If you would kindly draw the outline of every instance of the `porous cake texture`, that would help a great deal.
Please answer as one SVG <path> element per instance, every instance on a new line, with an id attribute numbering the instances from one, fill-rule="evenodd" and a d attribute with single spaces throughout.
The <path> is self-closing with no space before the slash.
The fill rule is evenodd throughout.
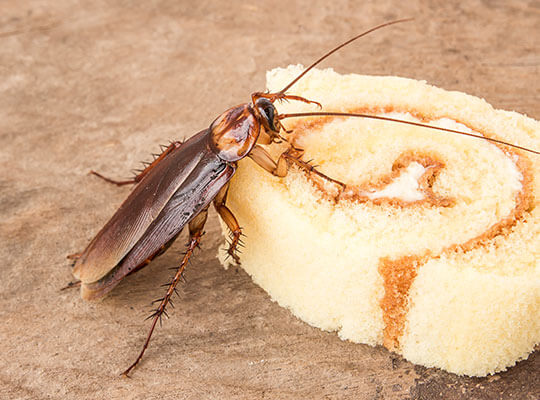
<path id="1" fill-rule="evenodd" d="M 527 357 L 540 340 L 540 290 L 539 239 L 540 157 L 487 141 L 399 123 L 358 118 L 312 117 L 282 120 L 286 127 L 293 130 L 287 140 L 303 150 L 302 160 L 312 160 L 320 172 L 344 185 L 292 166 L 284 179 L 270 175 L 249 159 L 242 160 L 230 187 L 227 203 L 243 228 L 245 246 L 241 254 L 242 266 L 273 299 L 310 325 L 329 331 L 337 331 L 342 339 L 373 345 L 382 345 L 415 363 L 471 376 L 482 376 L 500 371 Z M 331 70 L 314 70 L 292 87 L 290 92 L 321 103 L 325 111 L 358 112 L 381 115 L 475 133 L 536 149 L 540 148 L 540 123 L 517 113 L 497 110 L 481 99 L 458 92 L 449 92 L 412 79 L 338 74 Z M 277 92 L 302 71 L 302 66 L 292 66 L 267 72 L 268 90 Z M 276 104 L 280 113 L 318 111 L 317 106 L 296 102 Z M 266 146 L 276 159 L 286 145 Z M 220 259 L 227 266 L 226 252 L 220 248 Z"/>

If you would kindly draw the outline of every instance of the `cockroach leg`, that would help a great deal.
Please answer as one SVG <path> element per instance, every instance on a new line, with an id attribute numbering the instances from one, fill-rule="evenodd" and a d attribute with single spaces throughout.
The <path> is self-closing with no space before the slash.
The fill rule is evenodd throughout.
<path id="1" fill-rule="evenodd" d="M 195 249 L 199 246 L 203 233 L 203 229 L 207 218 L 208 208 L 207 207 L 197 215 L 189 224 L 190 239 L 187 250 L 184 255 L 175 275 L 169 284 L 165 296 L 160 300 L 160 304 L 150 317 L 153 319 L 151 327 L 142 349 L 134 363 L 129 366 L 121 375 L 125 377 L 129 377 L 129 373 L 136 367 L 142 358 L 148 346 L 153 333 L 159 319 L 160 322 L 163 315 L 167 316 L 166 307 L 171 301 L 171 297 L 176 291 L 176 287 L 178 283 L 182 278 L 183 273 L 188 262 L 193 254 Z"/>
<path id="2" fill-rule="evenodd" d="M 341 193 L 346 188 L 345 184 L 326 175 L 317 170 L 316 167 L 308 162 L 304 161 L 300 158 L 304 150 L 297 149 L 291 146 L 288 150 L 282 153 L 278 159 L 277 163 L 273 160 L 271 156 L 265 149 L 257 145 L 254 147 L 249 155 L 257 164 L 269 172 L 279 177 L 286 177 L 288 170 L 288 162 L 293 163 L 306 172 L 315 174 L 326 180 L 339 186 Z"/>
<path id="3" fill-rule="evenodd" d="M 279 120 L 278 119 L 278 123 L 280 127 L 280 128 L 288 134 L 292 133 L 293 132 L 292 128 L 291 130 L 286 129 L 282 122 Z M 284 138 L 280 136 L 283 140 L 285 140 Z"/>
<path id="4" fill-rule="evenodd" d="M 285 95 L 281 97 L 278 97 L 278 99 L 289 100 L 294 100 L 302 102 L 309 104 L 313 104 L 317 105 L 321 111 L 323 107 L 322 106 L 319 102 L 310 100 L 302 97 L 301 96 L 291 95 Z"/>
<path id="5" fill-rule="evenodd" d="M 75 260 L 79 259 L 82 255 L 82 252 L 77 252 L 79 253 L 75 253 L 67 255 L 66 258 L 70 260 Z"/>
<path id="6" fill-rule="evenodd" d="M 76 253 L 70 254 L 66 256 L 67 259 L 72 260 L 72 265 L 70 266 L 74 267 L 74 266 L 78 259 L 79 260 L 83 253 L 81 252 Z"/>
<path id="7" fill-rule="evenodd" d="M 252 94 L 252 101 L 254 105 L 258 98 L 265 98 L 273 103 L 277 100 L 286 100 L 284 101 L 293 100 L 303 102 L 309 104 L 313 104 L 317 105 L 322 110 L 322 106 L 319 102 L 310 100 L 300 96 L 294 95 L 288 95 L 283 92 L 271 93 L 267 93 L 257 92 Z"/>
<path id="8" fill-rule="evenodd" d="M 228 184 L 222 188 L 219 193 L 214 200 L 214 205 L 218 213 L 230 230 L 232 235 L 231 241 L 227 252 L 229 256 L 233 258 L 235 262 L 239 265 L 241 264 L 240 259 L 237 253 L 237 249 L 238 245 L 241 245 L 241 240 L 242 232 L 240 227 L 236 218 L 231 211 L 227 208 L 225 204 L 229 185 Z"/>
<path id="9" fill-rule="evenodd" d="M 81 282 L 80 280 L 76 280 L 76 281 L 69 282 L 67 285 L 60 289 L 60 291 L 62 291 L 73 288 L 79 287 L 81 286 Z"/>
<path id="10" fill-rule="evenodd" d="M 325 180 L 335 184 L 340 187 L 341 192 L 346 188 L 346 184 L 330 177 L 317 170 L 316 167 L 309 162 L 304 161 L 300 158 L 290 152 L 290 148 L 289 150 L 283 153 L 280 157 L 285 159 L 297 165 L 301 169 L 309 173 L 313 173 L 319 176 Z"/>
<path id="11" fill-rule="evenodd" d="M 112 179 L 104 176 L 97 172 L 93 170 L 92 169 L 89 173 L 89 174 L 94 175 L 100 178 L 109 183 L 113 184 L 117 186 L 121 186 L 131 184 L 138 183 L 137 176 L 133 179 L 121 181 Z"/>
<path id="12" fill-rule="evenodd" d="M 277 163 L 273 160 L 271 156 L 263 147 L 257 145 L 253 147 L 253 148 L 249 156 L 251 158 L 260 166 L 267 171 L 279 177 L 285 177 L 287 174 L 287 164 L 285 159 L 282 154 L 279 158 Z"/>
<path id="13" fill-rule="evenodd" d="M 134 178 L 127 180 L 120 181 L 116 180 L 106 177 L 99 173 L 93 170 L 89 173 L 94 175 L 104 180 L 109 183 L 120 186 L 131 184 L 135 184 L 141 181 L 148 172 L 167 156 L 173 150 L 181 146 L 182 142 L 174 141 L 161 152 L 163 153 L 160 154 L 138 174 Z"/>

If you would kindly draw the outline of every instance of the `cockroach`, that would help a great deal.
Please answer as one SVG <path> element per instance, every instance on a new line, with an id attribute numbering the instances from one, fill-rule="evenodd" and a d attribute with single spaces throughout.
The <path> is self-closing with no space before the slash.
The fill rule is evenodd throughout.
<path id="1" fill-rule="evenodd" d="M 283 178 L 292 165 L 335 182 L 301 159 L 302 150 L 291 145 L 275 161 L 261 145 L 287 141 L 280 133 L 286 130 L 281 121 L 288 118 L 311 116 L 336 116 L 369 118 L 430 128 L 453 133 L 475 137 L 539 154 L 539 152 L 498 140 L 460 131 L 374 115 L 322 111 L 279 115 L 274 105 L 276 101 L 298 101 L 315 104 L 322 108 L 321 104 L 286 92 L 309 71 L 332 54 L 352 42 L 378 29 L 409 20 L 403 19 L 381 24 L 358 35 L 336 47 L 317 60 L 279 92 L 273 93 L 254 92 L 251 96 L 251 102 L 232 107 L 216 118 L 207 129 L 201 131 L 182 143 L 175 140 L 151 163 L 131 180 L 121 181 L 112 180 L 92 170 L 94 175 L 116 185 L 136 184 L 133 190 L 112 217 L 98 233 L 83 252 L 74 256 L 73 275 L 80 281 L 82 298 L 89 300 L 101 298 L 110 291 L 126 276 L 140 270 L 168 249 L 187 224 L 189 231 L 189 243 L 174 276 L 167 285 L 167 290 L 152 315 L 152 323 L 144 344 L 137 358 L 121 375 L 127 376 L 138 365 L 148 346 L 157 323 L 164 315 L 188 262 L 201 241 L 209 207 L 213 203 L 219 215 L 231 231 L 231 240 L 228 253 L 236 262 L 240 262 L 236 250 L 241 241 L 242 232 L 239 223 L 226 204 L 229 181 L 234 174 L 239 160 L 249 157 L 268 172 Z"/>

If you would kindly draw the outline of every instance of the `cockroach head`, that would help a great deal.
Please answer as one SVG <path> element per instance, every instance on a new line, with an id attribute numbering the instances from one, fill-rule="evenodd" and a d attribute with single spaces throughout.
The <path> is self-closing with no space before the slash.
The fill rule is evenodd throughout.
<path id="1" fill-rule="evenodd" d="M 267 132 L 279 133 L 281 125 L 278 118 L 278 113 L 275 107 L 272 102 L 268 98 L 261 97 L 255 100 L 255 107 L 261 117 L 261 122 L 263 126 Z"/>

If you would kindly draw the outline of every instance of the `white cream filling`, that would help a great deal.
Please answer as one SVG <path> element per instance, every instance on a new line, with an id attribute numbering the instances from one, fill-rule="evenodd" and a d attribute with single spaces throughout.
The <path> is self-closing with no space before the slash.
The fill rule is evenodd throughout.
<path id="1" fill-rule="evenodd" d="M 374 189 L 363 193 L 371 200 L 378 199 L 383 197 L 388 198 L 396 198 L 404 201 L 411 202 L 422 200 L 425 198 L 425 193 L 418 189 L 421 187 L 418 181 L 425 172 L 426 168 L 418 162 L 411 162 L 408 166 L 395 180 L 380 190 L 376 190 Z"/>
<path id="2" fill-rule="evenodd" d="M 507 171 L 512 177 L 513 187 L 512 185 L 512 190 L 519 191 L 522 189 L 523 176 L 516 164 L 517 160 L 517 157 L 507 157 L 503 150 L 497 147 L 492 142 L 486 141 L 494 147 L 494 151 L 498 151 L 504 158 L 507 165 Z M 482 135 L 482 134 L 469 128 L 465 125 L 449 118 L 440 118 L 429 122 L 429 124 L 440 127 L 478 135 Z M 423 122 L 408 113 L 393 112 L 382 114 L 383 116 L 398 119 L 407 120 L 415 122 Z M 477 140 L 482 141 L 482 139 L 470 139 L 473 140 Z"/>
<path id="3" fill-rule="evenodd" d="M 418 181 L 422 175 L 426 172 L 426 168 L 417 162 L 412 162 L 395 180 L 380 190 L 372 189 L 361 193 L 372 200 L 382 198 L 392 198 L 401 200 L 407 202 L 419 201 L 425 199 L 425 193 L 420 190 L 420 185 Z M 520 191 L 522 187 L 523 176 L 515 163 L 515 158 L 504 157 L 507 165 L 507 170 L 512 176 L 512 190 L 516 191 Z M 481 134 L 462 124 L 449 118 L 441 118 L 429 122 L 432 124 L 443 128 L 456 130 L 467 133 Z M 423 122 L 408 113 L 394 112 L 381 114 L 382 116 L 392 118 L 416 122 Z M 494 146 L 496 151 L 504 153 L 502 150 Z"/>

